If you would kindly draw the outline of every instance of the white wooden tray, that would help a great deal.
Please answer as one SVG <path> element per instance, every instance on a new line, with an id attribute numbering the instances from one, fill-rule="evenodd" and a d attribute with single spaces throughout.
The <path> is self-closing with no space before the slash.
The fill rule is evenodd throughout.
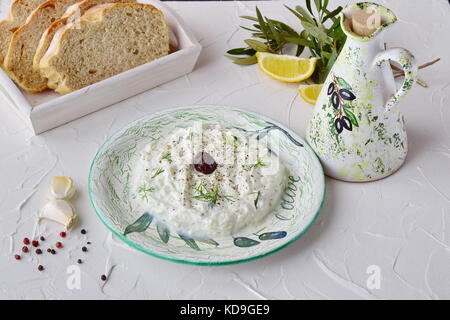
<path id="1" fill-rule="evenodd" d="M 17 111 L 32 129 L 36 135 L 118 102 L 191 72 L 194 67 L 202 48 L 190 30 L 180 17 L 166 5 L 158 1 L 139 0 L 139 2 L 152 4 L 163 12 L 171 31 L 171 36 L 175 38 L 178 45 L 178 50 L 166 56 L 122 73 L 66 95 L 60 95 L 50 90 L 36 94 L 27 93 L 21 89 L 0 69 L 0 94 L 6 99 L 13 110 Z"/>

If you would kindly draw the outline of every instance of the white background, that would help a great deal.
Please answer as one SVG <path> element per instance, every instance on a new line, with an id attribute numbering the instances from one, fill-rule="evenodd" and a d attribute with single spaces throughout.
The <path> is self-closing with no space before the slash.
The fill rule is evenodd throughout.
<path id="1" fill-rule="evenodd" d="M 327 195 L 325 205 L 318 220 L 306 235 L 285 250 L 263 259 L 239 265 L 220 267 L 201 267 L 170 263 L 136 252 L 112 237 L 93 212 L 86 193 L 88 170 L 95 152 L 105 138 L 129 122 L 145 114 L 170 107 L 193 104 L 214 104 L 238 106 L 270 117 L 288 126 L 303 136 L 313 108 L 298 97 L 296 84 L 281 83 L 264 76 L 256 66 L 243 67 L 231 64 L 223 55 L 227 49 L 239 46 L 248 33 L 239 29 L 241 14 L 254 14 L 254 2 L 194 3 L 168 2 L 191 27 L 204 48 L 194 72 L 186 76 L 36 137 L 28 129 L 2 100 L 0 109 L 0 299 L 42 298 L 55 299 L 111 298 L 228 299 L 371 299 L 388 298 L 425 299 L 450 298 L 450 114 L 449 57 L 450 7 L 447 0 L 424 1 L 420 0 L 377 0 L 398 14 L 399 22 L 386 32 L 385 38 L 389 47 L 398 46 L 412 50 L 420 64 L 441 56 L 442 62 L 420 72 L 420 77 L 430 85 L 427 89 L 417 86 L 401 103 L 407 124 L 410 151 L 405 165 L 394 175 L 378 182 L 354 184 L 327 179 Z M 28 254 L 22 261 L 13 260 L 12 254 L 20 251 L 22 237 L 42 233 L 48 238 L 45 248 L 56 241 L 60 228 L 56 224 L 44 223 L 36 230 L 35 214 L 45 203 L 50 178 L 56 175 L 69 175 L 77 182 L 79 193 L 76 204 L 82 225 L 72 231 L 64 241 L 65 248 L 53 257 L 45 252 L 39 259 Z M 267 16 L 288 20 L 297 25 L 295 18 L 278 2 L 262 2 L 257 4 Z M 81 290 L 68 290 L 66 269 L 79 258 L 85 261 L 81 267 Z M 365 272 L 370 265 L 379 265 L 382 277 L 380 289 L 369 290 L 365 285 L 369 275 Z M 87 241 L 93 242 L 88 253 L 82 253 L 80 248 Z M 0 7 L 4 17 L 10 2 L 3 0 Z M 104 272 L 110 275 L 106 284 L 99 279 Z M 85 237 L 80 234 L 81 226 L 89 231 Z M 45 265 L 46 271 L 37 271 L 37 264 Z M 331 6 L 348 2 L 330 0 Z M 282 1 L 293 6 L 302 1 Z"/>

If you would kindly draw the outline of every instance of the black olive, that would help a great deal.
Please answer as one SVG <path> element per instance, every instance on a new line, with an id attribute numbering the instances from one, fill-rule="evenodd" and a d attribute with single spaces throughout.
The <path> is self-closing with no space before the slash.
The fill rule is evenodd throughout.
<path id="1" fill-rule="evenodd" d="M 340 89 L 339 92 L 340 97 L 345 100 L 351 101 L 355 99 L 356 97 L 350 90 L 346 89 Z"/>
<path id="2" fill-rule="evenodd" d="M 342 120 L 342 124 L 344 128 L 350 131 L 352 131 L 352 124 L 350 120 L 347 116 L 344 116 L 340 119 Z"/>
<path id="3" fill-rule="evenodd" d="M 334 92 L 335 86 L 333 82 L 331 82 L 328 88 L 327 94 L 330 95 Z"/>
<path id="4" fill-rule="evenodd" d="M 334 108 L 337 109 L 339 106 L 339 97 L 337 93 L 335 92 L 334 92 L 331 97 L 332 103 Z"/>
<path id="5" fill-rule="evenodd" d="M 212 156 L 205 152 L 200 152 L 195 156 L 194 161 L 194 166 L 195 170 L 204 174 L 209 174 L 213 173 L 216 169 L 217 168 L 217 164 L 213 158 Z"/>
<path id="6" fill-rule="evenodd" d="M 343 123 L 341 119 L 339 118 L 337 118 L 334 123 L 337 133 L 340 134 L 343 130 Z"/>

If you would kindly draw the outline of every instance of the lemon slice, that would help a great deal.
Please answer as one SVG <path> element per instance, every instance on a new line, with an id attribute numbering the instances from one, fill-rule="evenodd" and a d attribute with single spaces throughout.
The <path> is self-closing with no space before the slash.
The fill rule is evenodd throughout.
<path id="1" fill-rule="evenodd" d="M 322 88 L 323 84 L 314 84 L 312 85 L 300 85 L 298 89 L 299 93 L 303 100 L 310 104 L 315 104 L 316 101 L 319 95 Z"/>
<path id="2" fill-rule="evenodd" d="M 263 52 L 257 52 L 256 55 L 258 64 L 262 72 L 270 77 L 281 81 L 290 82 L 299 82 L 308 78 L 313 74 L 318 58 L 304 59 L 306 58 L 299 58 L 295 56 L 274 54 Z"/>

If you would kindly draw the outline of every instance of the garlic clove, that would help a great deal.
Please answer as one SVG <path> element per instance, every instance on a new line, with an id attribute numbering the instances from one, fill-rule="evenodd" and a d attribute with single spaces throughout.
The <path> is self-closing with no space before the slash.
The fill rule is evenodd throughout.
<path id="1" fill-rule="evenodd" d="M 76 218 L 77 217 L 73 208 L 70 203 L 64 200 L 59 199 L 55 199 L 48 202 L 41 210 L 39 217 L 39 219 L 46 219 L 54 221 L 59 223 L 65 226 L 66 230 L 71 228 Z"/>
<path id="2" fill-rule="evenodd" d="M 51 199 L 63 199 L 67 200 L 69 199 L 74 195 L 75 191 L 75 186 L 73 181 L 70 177 L 64 176 L 56 176 L 52 178 L 50 192 L 51 190 Z"/>

